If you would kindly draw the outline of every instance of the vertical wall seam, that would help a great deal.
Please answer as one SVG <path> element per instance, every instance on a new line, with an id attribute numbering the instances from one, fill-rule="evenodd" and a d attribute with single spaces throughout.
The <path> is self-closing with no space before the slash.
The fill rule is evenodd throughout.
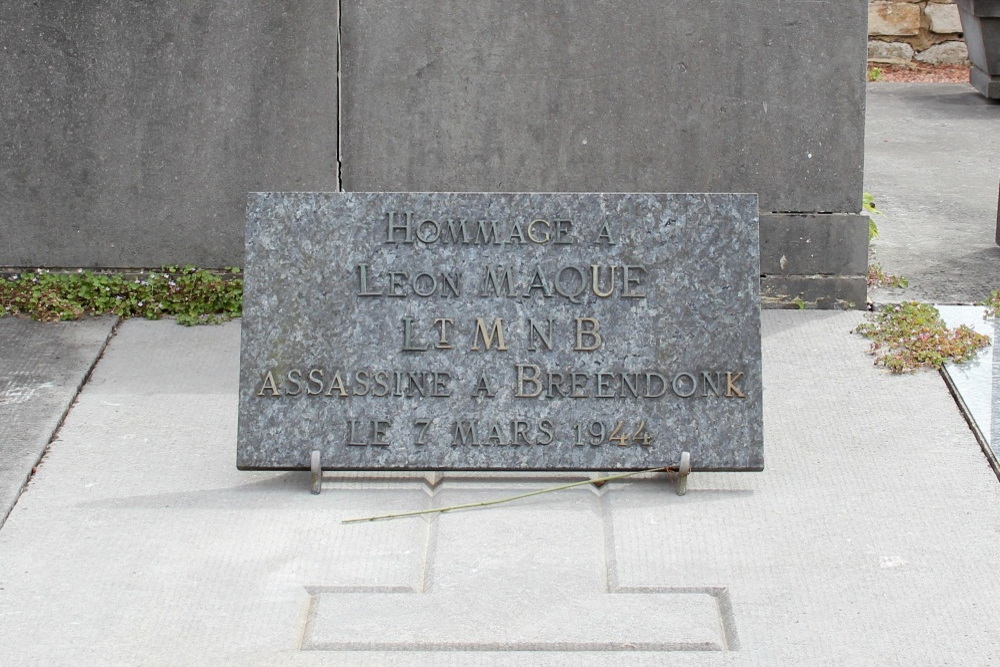
<path id="1" fill-rule="evenodd" d="M 343 91 L 342 80 L 342 18 L 343 4 L 342 0 L 338 0 L 337 9 L 337 43 L 336 47 L 337 67 L 337 80 L 336 84 L 337 100 L 336 136 L 337 164 L 337 190 L 343 192 L 343 156 L 342 110 Z"/>

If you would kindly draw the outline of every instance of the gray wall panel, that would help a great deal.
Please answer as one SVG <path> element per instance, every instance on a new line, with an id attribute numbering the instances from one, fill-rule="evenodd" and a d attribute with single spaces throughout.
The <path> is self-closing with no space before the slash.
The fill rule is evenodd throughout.
<path id="1" fill-rule="evenodd" d="M 4 46 L 0 77 L 3 93 L 0 97 L 0 266 L 155 266 L 171 262 L 217 266 L 242 263 L 246 191 L 261 189 L 324 190 L 337 189 L 337 5 L 319 0 L 293 3 L 201 0 L 169 3 L 114 0 L 32 2 L 8 0 L 0 4 L 0 41 Z"/>
<path id="2" fill-rule="evenodd" d="M 734 2 L 727 0 L 650 0 L 624 5 L 606 0 L 569 0 L 558 2 L 429 0 L 404 6 L 388 0 L 346 0 L 343 5 L 343 182 L 346 190 L 759 192 L 762 211 L 859 212 L 862 187 L 866 2 L 833 3 L 796 1 Z"/>

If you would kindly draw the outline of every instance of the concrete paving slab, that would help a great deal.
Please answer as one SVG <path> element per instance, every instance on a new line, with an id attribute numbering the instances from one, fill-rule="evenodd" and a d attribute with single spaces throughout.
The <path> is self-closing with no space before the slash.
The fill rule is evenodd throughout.
<path id="1" fill-rule="evenodd" d="M 11 317 L 0 318 L 0 526 L 4 522 L 35 466 L 70 406 L 90 369 L 99 357 L 117 321 L 114 317 L 92 318 L 75 322 L 45 323 Z"/>
<path id="2" fill-rule="evenodd" d="M 511 505 L 426 518 L 343 525 L 341 519 L 505 496 L 580 475 L 414 474 L 326 474 L 323 495 L 311 496 L 305 473 L 238 472 L 235 465 L 239 324 L 187 329 L 165 322 L 123 323 L 32 482 L 0 532 L 0 664 L 512 664 L 565 665 L 594 661 L 621 665 L 989 664 L 1000 651 L 1000 578 L 993 559 L 1000 549 L 1000 486 L 941 379 L 935 372 L 898 377 L 872 366 L 865 340 L 849 332 L 863 317 L 856 312 L 764 311 L 765 472 L 694 474 L 682 498 L 663 475 L 539 496 Z"/>
<path id="3" fill-rule="evenodd" d="M 871 193 L 885 217 L 875 217 L 881 234 L 874 242 L 875 258 L 888 273 L 909 279 L 908 289 L 881 288 L 868 294 L 870 299 L 880 303 L 914 300 L 946 304 L 981 302 L 992 289 L 1000 289 L 1000 247 L 996 246 L 997 196 L 1000 179 L 1000 103 L 983 98 L 968 84 L 877 83 L 868 85 L 866 119 L 865 190 Z"/>

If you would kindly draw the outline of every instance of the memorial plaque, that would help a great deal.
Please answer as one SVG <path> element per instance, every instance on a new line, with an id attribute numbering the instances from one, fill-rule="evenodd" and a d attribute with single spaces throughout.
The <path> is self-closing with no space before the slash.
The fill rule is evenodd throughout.
<path id="1" fill-rule="evenodd" d="M 761 470 L 763 465 L 757 197 L 746 194 L 317 193 L 254 193 L 249 195 L 239 410 L 238 465 L 241 469 L 309 469 L 311 452 L 319 449 L 324 469 L 626 470 L 675 465 L 687 450 L 695 470 Z"/>

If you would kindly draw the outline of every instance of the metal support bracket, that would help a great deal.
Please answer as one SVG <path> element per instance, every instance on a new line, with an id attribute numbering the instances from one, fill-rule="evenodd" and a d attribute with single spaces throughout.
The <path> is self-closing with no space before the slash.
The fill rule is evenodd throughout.
<path id="1" fill-rule="evenodd" d="M 686 494 L 688 478 L 691 472 L 691 457 L 689 452 L 683 451 L 681 455 L 678 471 L 676 490 L 677 495 L 682 496 Z"/>
<path id="2" fill-rule="evenodd" d="M 311 493 L 317 495 L 321 493 L 322 487 L 322 471 L 320 451 L 314 449 L 311 453 Z"/>

